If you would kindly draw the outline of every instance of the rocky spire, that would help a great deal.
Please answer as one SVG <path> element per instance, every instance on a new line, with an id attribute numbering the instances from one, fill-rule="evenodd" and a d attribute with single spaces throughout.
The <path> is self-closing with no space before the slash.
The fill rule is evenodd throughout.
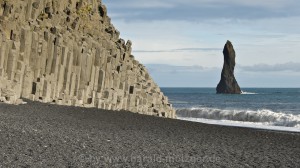
<path id="1" fill-rule="evenodd" d="M 235 59 L 236 55 L 235 56 L 235 51 L 231 42 L 229 41 L 228 40 L 226 44 L 225 44 L 223 52 L 224 56 L 224 63 L 220 81 L 216 89 L 218 94 L 241 94 L 241 90 L 234 76 Z"/>

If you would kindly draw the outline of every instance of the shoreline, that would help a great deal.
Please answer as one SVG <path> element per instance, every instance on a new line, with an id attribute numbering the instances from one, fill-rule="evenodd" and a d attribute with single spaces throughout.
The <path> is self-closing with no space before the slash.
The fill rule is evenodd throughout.
<path id="1" fill-rule="evenodd" d="M 295 167 L 300 164 L 300 133 L 296 133 L 248 128 L 232 127 L 191 122 L 174 119 L 169 119 L 136 114 L 124 111 L 111 111 L 98 109 L 55 105 L 28 101 L 28 104 L 16 106 L 0 103 L 0 152 L 0 162 L 3 167 L 22 166 L 28 167 L 32 166 L 75 167 L 85 166 L 96 167 L 176 167 L 256 167 L 282 167 L 286 166 Z"/>
<path id="2" fill-rule="evenodd" d="M 262 123 L 247 122 L 228 120 L 218 120 L 208 119 L 196 118 L 182 117 L 178 117 L 177 115 L 177 119 L 185 121 L 188 121 L 198 123 L 213 125 L 226 126 L 230 127 L 245 128 L 262 130 L 267 131 L 289 132 L 292 133 L 299 133 L 300 135 L 300 128 L 294 127 L 277 126 L 269 125 L 265 125 Z"/>

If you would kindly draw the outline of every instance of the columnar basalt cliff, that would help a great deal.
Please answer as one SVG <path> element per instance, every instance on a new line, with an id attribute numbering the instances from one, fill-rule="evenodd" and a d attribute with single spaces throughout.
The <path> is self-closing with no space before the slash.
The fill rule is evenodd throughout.
<path id="1" fill-rule="evenodd" d="M 15 104 L 21 103 L 21 97 L 37 101 L 57 103 L 63 105 L 71 105 L 116 110 L 127 110 L 144 114 L 175 118 L 175 112 L 171 105 L 150 76 L 145 67 L 136 60 L 131 54 L 131 42 L 119 38 L 119 32 L 115 29 L 107 15 L 107 10 L 100 0 L 0 0 L 0 86 L 1 90 L 0 95 L 2 101 Z"/>
<path id="2" fill-rule="evenodd" d="M 234 73 L 235 64 L 235 60 L 236 54 L 235 56 L 235 51 L 231 42 L 229 41 L 225 44 L 223 52 L 224 56 L 224 63 L 220 81 L 217 87 L 217 93 L 222 94 L 241 94 L 241 90 L 235 78 Z"/>

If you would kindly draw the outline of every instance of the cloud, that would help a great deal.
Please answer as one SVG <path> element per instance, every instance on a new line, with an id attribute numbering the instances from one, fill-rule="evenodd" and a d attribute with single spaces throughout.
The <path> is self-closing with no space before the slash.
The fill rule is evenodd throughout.
<path id="1" fill-rule="evenodd" d="M 216 87 L 219 82 L 222 69 L 220 68 L 211 68 L 200 66 L 177 66 L 165 64 L 145 64 L 146 68 L 148 69 L 150 74 L 157 83 L 162 87 Z M 300 76 L 299 69 L 300 68 L 296 69 L 297 65 L 299 67 L 300 63 L 285 63 L 287 64 L 275 65 L 266 65 L 252 66 L 250 70 L 246 68 L 250 66 L 238 66 L 236 69 L 235 76 L 239 84 L 242 88 L 249 87 L 300 87 Z M 292 73 L 288 71 L 297 71 L 296 73 Z"/>
<path id="2" fill-rule="evenodd" d="M 249 66 L 237 65 L 235 70 L 239 72 L 237 73 L 246 72 L 252 72 L 256 73 L 267 72 L 274 72 L 272 73 L 281 72 L 300 72 L 300 63 L 292 62 L 287 62 L 289 63 L 277 64 L 270 65 L 266 64 L 260 64 Z M 217 67 L 206 67 L 197 65 L 191 66 L 180 66 L 165 64 L 146 64 L 145 66 L 147 67 L 150 72 L 161 73 L 194 73 L 212 71 L 220 71 L 221 73 L 221 68 Z"/>
<path id="3" fill-rule="evenodd" d="M 163 64 L 147 64 L 144 66 L 146 66 L 150 73 L 194 73 L 201 72 L 209 70 L 209 68 L 207 68 L 200 66 L 194 65 L 196 66 L 178 66 Z"/>
<path id="4" fill-rule="evenodd" d="M 134 50 L 134 53 L 157 53 L 172 52 L 191 52 L 206 51 L 222 51 L 222 48 L 179 48 L 181 49 L 177 49 L 163 50 Z"/>
<path id="5" fill-rule="evenodd" d="M 177 66 L 165 64 L 147 64 L 145 65 L 153 79 L 157 82 L 159 86 L 164 87 L 210 87 L 216 85 L 219 79 L 220 75 L 220 71 L 219 69 L 203 67 L 201 66 Z"/>
<path id="6" fill-rule="evenodd" d="M 243 19 L 270 18 L 297 16 L 300 15 L 299 9 L 300 5 L 300 2 L 295 0 L 253 0 L 249 1 L 241 0 L 188 0 L 153 0 L 150 2 L 147 0 L 129 0 L 125 1 L 121 0 L 116 0 L 112 1 L 104 0 L 104 3 L 109 7 L 109 11 L 113 11 L 113 15 L 116 16 L 115 19 L 122 19 L 131 21 L 136 20 L 180 20 L 199 21 L 220 18 Z"/>
<path id="7" fill-rule="evenodd" d="M 272 65 L 264 64 L 258 64 L 250 66 L 238 66 L 238 68 L 244 71 L 253 72 L 285 72 L 283 71 L 292 72 L 300 72 L 300 63 L 292 62 L 287 62 L 289 63 L 277 64 Z"/>
<path id="8" fill-rule="evenodd" d="M 209 6 L 230 6 L 234 5 L 238 6 L 251 7 L 256 6 L 254 7 L 275 8 L 281 8 L 291 6 L 291 4 L 293 4 L 297 3 L 297 0 L 263 0 L 265 1 L 257 0 L 246 1 L 236 0 L 225 0 L 227 1 L 221 0 L 184 0 L 186 1 L 178 0 L 152 0 L 150 4 L 148 0 L 129 0 L 125 1 L 119 0 L 110 1 L 106 0 L 102 0 L 107 4 L 110 5 L 114 5 L 115 7 L 136 8 L 166 8 L 178 6 L 184 6 L 188 4 L 199 7 L 202 6 L 208 7 Z"/>
<path id="9" fill-rule="evenodd" d="M 268 64 L 273 65 L 288 62 L 300 62 L 300 43 L 298 42 L 300 38 L 300 22 L 298 22 L 300 16 L 293 17 L 300 14 L 299 5 L 300 1 L 290 0 L 255 0 L 251 1 L 239 0 L 228 0 L 224 1 L 218 0 L 154 0 L 150 2 L 143 0 L 113 1 L 103 0 L 104 4 L 108 5 L 109 16 L 113 15 L 112 22 L 121 33 L 121 38 L 130 39 L 133 43 L 133 54 L 142 64 L 163 64 L 182 65 L 186 66 L 197 65 L 207 67 L 217 67 L 221 68 L 223 64 L 223 58 L 222 49 L 226 41 L 229 40 L 233 42 L 237 55 L 237 63 L 246 66 L 244 71 L 250 71 L 250 67 L 257 64 Z M 247 20 L 251 15 L 256 17 Z"/>

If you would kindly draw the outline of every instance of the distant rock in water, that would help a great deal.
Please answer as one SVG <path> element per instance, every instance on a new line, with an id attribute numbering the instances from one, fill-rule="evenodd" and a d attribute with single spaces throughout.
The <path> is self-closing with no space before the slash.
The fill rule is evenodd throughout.
<path id="1" fill-rule="evenodd" d="M 218 94 L 241 94 L 241 90 L 234 76 L 235 58 L 235 51 L 231 42 L 229 41 L 228 40 L 226 44 L 225 44 L 223 52 L 224 56 L 224 63 L 220 81 L 216 89 Z"/>

